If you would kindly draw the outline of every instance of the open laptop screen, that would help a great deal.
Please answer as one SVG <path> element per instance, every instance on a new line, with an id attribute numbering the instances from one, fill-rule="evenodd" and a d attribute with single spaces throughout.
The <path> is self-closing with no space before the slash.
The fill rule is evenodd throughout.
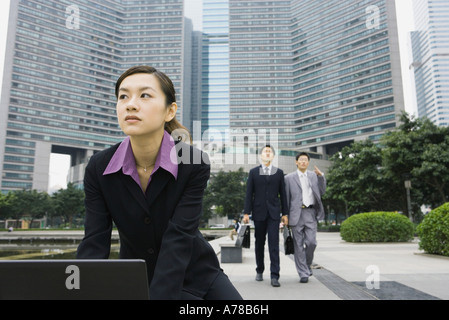
<path id="1" fill-rule="evenodd" d="M 129 260 L 123 259 L 121 260 L 8 260 L 0 261 L 0 299 L 15 299 L 19 300 L 36 299 L 98 299 L 105 300 L 112 299 L 123 300 L 127 299 L 140 300 L 149 298 L 149 292 L 145 260 Z"/>

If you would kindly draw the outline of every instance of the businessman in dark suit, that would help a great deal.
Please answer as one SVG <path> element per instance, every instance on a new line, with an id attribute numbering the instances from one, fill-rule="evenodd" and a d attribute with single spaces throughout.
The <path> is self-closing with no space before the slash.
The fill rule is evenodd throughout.
<path id="1" fill-rule="evenodd" d="M 260 157 L 262 164 L 250 170 L 247 185 L 243 223 L 249 223 L 249 214 L 252 214 L 252 218 L 255 226 L 255 243 L 256 265 L 256 281 L 263 281 L 264 263 L 264 249 L 267 235 L 268 233 L 268 244 L 270 259 L 271 284 L 275 287 L 279 287 L 279 273 L 280 269 L 279 252 L 279 226 L 282 213 L 288 213 L 284 181 L 284 174 L 282 170 L 272 165 L 272 161 L 275 155 L 274 149 L 270 145 L 266 145 L 261 151 Z"/>
<path id="2" fill-rule="evenodd" d="M 174 130 L 183 128 L 175 119 L 177 108 L 173 84 L 166 75 L 150 67 L 132 67 L 120 77 L 116 84 L 117 114 L 120 126 L 127 137 L 124 141 L 93 156 L 86 167 L 84 182 L 86 215 L 84 238 L 78 247 L 77 259 L 105 259 L 109 258 L 113 222 L 117 227 L 120 237 L 120 259 L 141 259 L 146 260 L 150 299 L 218 299 L 233 300 L 242 298 L 221 269 L 214 250 L 198 230 L 202 209 L 203 193 L 210 175 L 210 164 L 206 154 L 188 144 L 173 140 Z"/>

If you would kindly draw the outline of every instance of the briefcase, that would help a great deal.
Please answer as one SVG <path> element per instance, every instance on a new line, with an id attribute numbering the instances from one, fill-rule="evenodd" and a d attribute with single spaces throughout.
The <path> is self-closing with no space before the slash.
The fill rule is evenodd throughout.
<path id="1" fill-rule="evenodd" d="M 284 227 L 288 230 L 284 230 L 284 235 L 285 237 L 284 242 L 285 255 L 295 254 L 294 253 L 294 246 L 293 239 L 291 231 L 292 230 L 288 227 Z M 285 236 L 285 234 L 287 231 L 287 235 Z"/>
<path id="2" fill-rule="evenodd" d="M 236 243 L 236 246 L 240 246 L 240 245 L 244 248 L 250 248 L 250 225 L 241 225 Z"/>

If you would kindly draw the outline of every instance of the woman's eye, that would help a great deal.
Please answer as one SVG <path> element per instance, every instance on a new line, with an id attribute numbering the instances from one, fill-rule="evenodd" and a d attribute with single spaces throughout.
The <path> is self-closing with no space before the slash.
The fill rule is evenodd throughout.
<path id="1" fill-rule="evenodd" d="M 119 100 L 127 99 L 125 98 L 128 97 L 124 94 L 120 95 L 119 96 Z"/>
<path id="2" fill-rule="evenodd" d="M 140 96 L 143 98 L 149 98 L 152 96 L 148 95 L 150 94 L 144 93 Z"/>

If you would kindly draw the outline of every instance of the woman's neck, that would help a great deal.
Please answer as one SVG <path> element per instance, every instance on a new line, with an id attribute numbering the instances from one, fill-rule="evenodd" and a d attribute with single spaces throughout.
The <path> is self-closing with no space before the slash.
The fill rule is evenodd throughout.
<path id="1" fill-rule="evenodd" d="M 135 159 L 137 165 L 141 167 L 149 167 L 154 165 L 156 161 L 159 150 L 163 139 L 164 131 L 156 133 L 150 136 L 130 136 L 130 140 L 133 152 Z"/>

